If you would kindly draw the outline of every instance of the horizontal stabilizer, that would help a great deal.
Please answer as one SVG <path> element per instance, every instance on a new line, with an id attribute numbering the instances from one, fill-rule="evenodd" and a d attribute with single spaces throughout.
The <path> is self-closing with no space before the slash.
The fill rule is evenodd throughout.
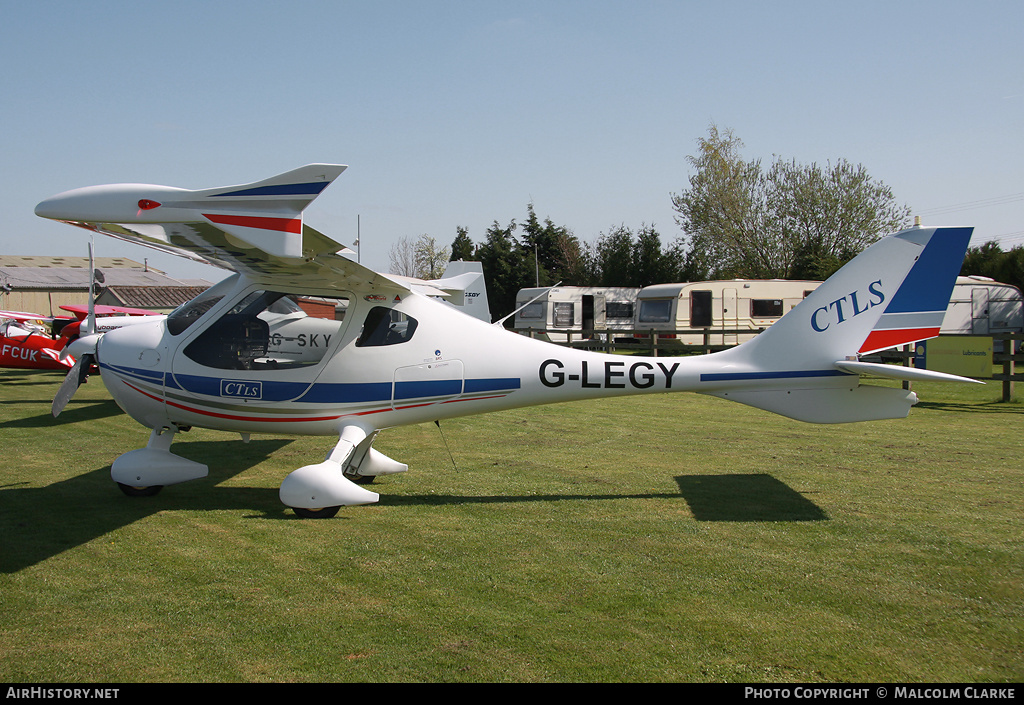
<path id="1" fill-rule="evenodd" d="M 965 377 L 928 370 L 892 365 L 843 360 L 835 363 L 836 370 L 866 376 L 879 377 L 907 381 L 933 381 L 984 384 L 984 382 Z"/>
<path id="2" fill-rule="evenodd" d="M 918 400 L 915 393 L 901 389 L 867 386 L 856 386 L 856 380 L 849 386 L 843 387 L 792 389 L 735 390 L 718 392 L 709 394 L 805 422 L 827 424 L 903 418 L 909 414 L 910 409 Z"/>

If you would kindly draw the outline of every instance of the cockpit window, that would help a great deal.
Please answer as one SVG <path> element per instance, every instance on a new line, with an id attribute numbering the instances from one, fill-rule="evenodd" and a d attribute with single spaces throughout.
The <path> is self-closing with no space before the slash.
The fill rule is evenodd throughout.
<path id="1" fill-rule="evenodd" d="M 166 322 L 168 331 L 173 335 L 178 335 L 186 330 L 205 313 L 223 298 L 233 285 L 235 277 L 230 277 L 203 292 L 196 297 L 180 306 L 168 315 Z"/>
<path id="2" fill-rule="evenodd" d="M 387 346 L 406 342 L 411 339 L 418 324 L 417 320 L 400 313 L 384 307 L 374 307 L 367 316 L 361 333 L 356 343 L 357 347 Z"/>

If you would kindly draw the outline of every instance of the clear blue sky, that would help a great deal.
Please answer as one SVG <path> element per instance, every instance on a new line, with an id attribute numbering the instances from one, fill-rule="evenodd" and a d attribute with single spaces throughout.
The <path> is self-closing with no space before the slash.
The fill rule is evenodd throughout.
<path id="1" fill-rule="evenodd" d="M 1008 246 L 1024 243 L 1024 8 L 1019 0 L 955 2 L 787 2 L 415 1 L 167 2 L 0 0 L 0 214 L 0 253 L 85 256 L 87 233 L 34 216 L 36 202 L 67 189 L 103 183 L 144 182 L 196 189 L 245 183 L 313 162 L 345 163 L 350 167 L 307 211 L 307 223 L 348 244 L 362 221 L 362 262 L 386 272 L 389 248 L 399 237 L 429 234 L 448 245 L 461 225 L 480 243 L 492 221 L 523 220 L 528 205 L 590 243 L 616 225 L 655 224 L 666 244 L 679 236 L 669 196 L 686 188 L 691 171 L 686 159 L 711 123 L 733 130 L 745 143 L 744 157 L 770 162 L 776 155 L 806 163 L 843 159 L 862 164 L 929 224 L 975 225 L 975 244 L 996 238 Z M 97 238 L 97 254 L 149 260 L 174 276 L 223 276 L 215 270 L 106 238 Z"/>

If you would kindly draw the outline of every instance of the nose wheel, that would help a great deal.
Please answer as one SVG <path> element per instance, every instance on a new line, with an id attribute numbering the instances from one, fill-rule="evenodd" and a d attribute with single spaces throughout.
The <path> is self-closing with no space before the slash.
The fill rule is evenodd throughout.
<path id="1" fill-rule="evenodd" d="M 117 484 L 120 490 L 126 495 L 130 497 L 145 497 L 154 496 L 162 490 L 163 485 L 139 486 L 133 486 L 118 482 Z"/>
<path id="2" fill-rule="evenodd" d="M 292 508 L 296 515 L 302 518 L 313 519 L 325 519 L 332 518 L 337 514 L 341 507 L 340 505 L 313 509 L 294 507 Z"/>

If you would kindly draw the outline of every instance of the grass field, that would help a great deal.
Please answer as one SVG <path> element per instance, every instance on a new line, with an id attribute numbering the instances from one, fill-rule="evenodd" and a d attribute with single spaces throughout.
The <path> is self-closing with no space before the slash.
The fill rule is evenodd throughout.
<path id="1" fill-rule="evenodd" d="M 1021 682 L 1024 678 L 1024 405 L 999 402 L 999 386 L 914 385 L 923 400 L 906 420 L 837 426 L 806 425 L 721 400 L 685 394 L 549 406 L 384 431 L 375 447 L 410 466 L 410 472 L 376 482 L 380 504 L 345 509 L 333 520 L 302 520 L 278 502 L 277 486 L 290 470 L 322 459 L 334 442 L 327 438 L 252 438 L 202 430 L 181 435 L 174 452 L 211 466 L 209 478 L 168 488 L 154 498 L 127 498 L 109 480 L 109 465 L 118 454 L 144 445 L 149 433 L 118 411 L 97 378 L 84 387 L 57 421 L 48 412 L 60 375 L 0 370 L 0 680 L 5 682 L 440 681 Z"/>

